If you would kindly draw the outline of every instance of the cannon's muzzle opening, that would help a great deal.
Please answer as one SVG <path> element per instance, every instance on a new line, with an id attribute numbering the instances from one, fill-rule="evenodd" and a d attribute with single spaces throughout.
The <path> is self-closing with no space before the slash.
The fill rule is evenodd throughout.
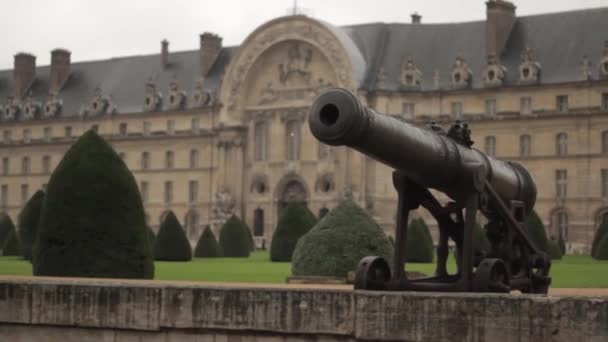
<path id="1" fill-rule="evenodd" d="M 322 107 L 319 114 L 319 118 L 322 123 L 328 126 L 332 126 L 333 125 L 338 121 L 340 113 L 338 107 L 333 104 L 329 103 Z"/>
<path id="2" fill-rule="evenodd" d="M 308 120 L 310 129 L 313 135 L 320 141 L 326 144 L 335 146 L 342 145 L 351 145 L 351 143 L 356 142 L 366 121 L 366 112 L 357 98 L 351 93 L 343 89 L 328 89 L 320 94 L 314 101 L 311 107 Z"/>

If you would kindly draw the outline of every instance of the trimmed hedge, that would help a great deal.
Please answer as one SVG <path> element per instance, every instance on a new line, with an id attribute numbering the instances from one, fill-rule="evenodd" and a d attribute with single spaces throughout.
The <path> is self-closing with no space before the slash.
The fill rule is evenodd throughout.
<path id="1" fill-rule="evenodd" d="M 317 220 L 312 212 L 303 204 L 294 202 L 290 202 L 282 212 L 272 238 L 270 250 L 270 259 L 274 262 L 287 262 L 292 260 L 292 254 L 299 239 L 305 234 L 315 225 Z"/>
<path id="2" fill-rule="evenodd" d="M 536 247 L 543 251 L 549 253 L 548 248 L 548 240 L 543 222 L 535 211 L 532 211 L 526 220 L 525 224 L 527 228 L 528 235 L 534 243 Z"/>
<path id="3" fill-rule="evenodd" d="M 156 239 L 156 235 L 153 230 L 149 227 L 147 227 L 147 236 L 150 247 L 150 248 L 153 252 Z"/>
<path id="4" fill-rule="evenodd" d="M 600 225 L 596 231 L 594 235 L 593 241 L 592 243 L 591 256 L 595 258 L 597 248 L 601 240 L 606 236 L 608 236 L 608 222 Z"/>
<path id="5" fill-rule="evenodd" d="M 423 219 L 419 218 L 411 221 L 408 228 L 406 246 L 405 250 L 406 254 L 405 258 L 407 262 L 424 263 L 430 263 L 433 261 L 434 253 L 434 248 L 432 238 L 428 227 Z"/>
<path id="6" fill-rule="evenodd" d="M 608 234 L 605 234 L 604 236 L 597 245 L 595 253 L 594 258 L 598 260 L 608 260 Z"/>
<path id="7" fill-rule="evenodd" d="M 5 256 L 21 256 L 21 244 L 18 237 L 16 230 L 12 230 L 9 234 L 7 239 L 3 247 L 2 254 Z"/>
<path id="8" fill-rule="evenodd" d="M 169 211 L 162 222 L 157 236 L 155 241 L 154 252 L 155 260 L 168 261 L 190 261 L 192 258 L 192 252 L 190 244 L 185 232 L 182 226 L 173 212 L 174 211 Z"/>
<path id="9" fill-rule="evenodd" d="M 560 248 L 559 243 L 558 241 L 554 239 L 550 239 L 547 244 L 547 251 L 546 251 L 551 260 L 559 260 L 562 258 L 563 254 Z"/>
<path id="10" fill-rule="evenodd" d="M 366 212 L 350 199 L 342 202 L 314 226 L 308 233 L 301 237 L 297 244 L 292 257 L 292 274 L 299 276 L 327 276 L 346 277 L 348 272 L 355 271 L 360 260 L 367 256 L 381 256 L 390 264 L 392 260 L 393 248 L 389 240 L 381 228 Z"/>
<path id="11" fill-rule="evenodd" d="M 80 137 L 66 153 L 50 178 L 41 214 L 38 234 L 33 250 L 33 275 L 87 277 L 136 278 L 154 278 L 154 268 L 152 255 L 147 236 L 143 205 L 135 179 L 123 161 L 107 142 L 100 137 L 91 129 Z"/>
<path id="12" fill-rule="evenodd" d="M 21 244 L 21 249 L 24 259 L 31 261 L 32 257 L 32 249 L 37 233 L 41 210 L 45 195 L 42 190 L 38 190 L 28 201 L 22 210 L 18 217 L 19 237 Z"/>
<path id="13" fill-rule="evenodd" d="M 221 257 L 222 255 L 220 247 L 212 231 L 208 225 L 205 228 L 198 241 L 195 249 L 194 256 L 198 258 L 208 258 Z"/>
<path id="14" fill-rule="evenodd" d="M 1 217 L 0 218 L 0 247 L 3 247 L 7 240 L 11 231 L 15 231 L 16 229 L 14 224 L 12 220 L 9 215 L 3 213 Z"/>
<path id="15" fill-rule="evenodd" d="M 221 228 L 219 242 L 224 257 L 248 257 L 251 251 L 251 241 L 249 237 L 248 227 L 235 215 L 232 215 L 224 224 Z"/>

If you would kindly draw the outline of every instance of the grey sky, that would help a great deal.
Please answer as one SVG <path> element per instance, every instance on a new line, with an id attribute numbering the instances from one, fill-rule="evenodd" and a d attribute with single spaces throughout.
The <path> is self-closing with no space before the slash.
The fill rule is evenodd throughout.
<path id="1" fill-rule="evenodd" d="M 293 4 L 293 0 L 201 0 L 197 1 L 173 0 L 51 0 L 3 0 L 3 9 L 0 13 L 0 27 L 2 46 L 0 50 L 0 69 L 12 68 L 14 53 L 27 52 L 37 55 L 37 65 L 49 64 L 50 51 L 54 48 L 61 47 L 72 50 L 72 61 L 91 60 L 130 55 L 156 53 L 160 51 L 160 42 L 164 37 L 170 41 L 170 51 L 198 49 L 198 34 L 207 31 L 215 32 L 224 38 L 224 45 L 237 45 L 258 26 L 271 19 L 284 15 Z M 411 13 L 418 12 L 423 16 L 422 22 L 454 22 L 485 19 L 485 0 L 299 0 L 297 4 L 313 17 L 338 25 L 345 25 L 372 22 L 409 22 Z M 527 15 L 608 6 L 608 0 L 515 0 L 518 15 Z"/>

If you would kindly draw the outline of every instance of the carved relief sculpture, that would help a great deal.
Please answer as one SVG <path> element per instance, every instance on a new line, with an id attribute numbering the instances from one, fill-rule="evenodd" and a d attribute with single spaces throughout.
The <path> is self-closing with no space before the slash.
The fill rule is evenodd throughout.
<path id="1" fill-rule="evenodd" d="M 495 55 L 489 55 L 487 59 L 487 64 L 483 72 L 483 82 L 486 87 L 497 87 L 502 85 L 506 76 L 507 69 L 503 66 Z"/>
<path id="2" fill-rule="evenodd" d="M 310 73 L 309 67 L 313 53 L 311 48 L 301 48 L 300 44 L 294 43 L 288 50 L 287 62 L 279 64 L 278 68 L 280 77 L 279 78 L 281 84 L 286 85 L 290 78 L 297 77 L 301 78 L 306 83 L 310 83 L 311 71 Z"/>
<path id="3" fill-rule="evenodd" d="M 472 84 L 472 73 L 467 64 L 465 60 L 461 57 L 457 57 L 452 67 L 451 78 L 452 83 L 452 87 L 456 89 L 469 88 Z"/>
<path id="4" fill-rule="evenodd" d="M 212 218 L 216 220 L 223 221 L 230 217 L 233 214 L 236 202 L 232 195 L 230 194 L 229 189 L 223 188 L 215 193 L 212 208 Z"/>
<path id="5" fill-rule="evenodd" d="M 152 82 L 148 82 L 146 85 L 146 93 L 144 107 L 145 111 L 159 111 L 162 107 L 162 94 L 156 90 L 156 85 Z"/>
<path id="6" fill-rule="evenodd" d="M 534 84 L 540 82 L 541 71 L 541 67 L 540 63 L 533 58 L 532 50 L 528 47 L 522 52 L 521 57 L 521 62 L 519 66 L 519 84 Z"/>
<path id="7" fill-rule="evenodd" d="M 419 89 L 422 81 L 422 72 L 419 70 L 411 59 L 407 59 L 409 60 L 403 62 L 401 66 L 401 73 L 400 77 L 401 85 L 407 88 Z"/>
<path id="8" fill-rule="evenodd" d="M 599 66 L 599 73 L 600 79 L 608 79 L 608 40 L 604 42 L 603 56 L 600 61 Z"/>
<path id="9" fill-rule="evenodd" d="M 169 92 L 167 104 L 167 108 L 171 110 L 177 110 L 185 108 L 187 96 L 185 90 L 180 90 L 178 82 L 174 80 L 170 82 L 169 88 Z"/>

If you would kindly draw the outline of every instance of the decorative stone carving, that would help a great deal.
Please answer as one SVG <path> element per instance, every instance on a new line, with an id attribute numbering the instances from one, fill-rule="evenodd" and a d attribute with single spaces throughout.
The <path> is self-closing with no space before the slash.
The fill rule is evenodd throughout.
<path id="1" fill-rule="evenodd" d="M 278 92 L 274 89 L 273 84 L 272 82 L 268 82 L 266 86 L 260 90 L 259 99 L 258 104 L 262 105 L 269 104 L 276 102 L 279 98 L 279 96 Z"/>
<path id="2" fill-rule="evenodd" d="M 212 218 L 218 220 L 225 220 L 233 214 L 236 202 L 235 200 L 227 188 L 222 188 L 215 193 L 213 202 L 212 207 Z"/>
<path id="3" fill-rule="evenodd" d="M 465 60 L 461 57 L 457 57 L 452 67 L 451 75 L 452 87 L 458 89 L 467 88 L 472 85 L 472 73 L 467 64 Z"/>
<path id="4" fill-rule="evenodd" d="M 162 107 L 162 93 L 156 90 L 156 85 L 152 82 L 148 82 L 146 85 L 146 91 L 144 107 L 145 110 L 151 112 L 160 110 Z"/>
<path id="5" fill-rule="evenodd" d="M 40 102 L 33 99 L 33 98 L 29 97 L 25 102 L 23 106 L 23 112 L 22 119 L 25 120 L 32 120 L 38 117 L 41 108 L 41 104 Z"/>
<path id="6" fill-rule="evenodd" d="M 184 109 L 186 104 L 186 98 L 187 100 L 186 91 L 180 90 L 178 82 L 174 80 L 170 82 L 169 88 L 169 92 L 167 102 L 167 108 L 170 110 L 177 110 Z"/>
<path id="7" fill-rule="evenodd" d="M 532 50 L 528 47 L 522 52 L 521 57 L 521 62 L 519 66 L 519 84 L 534 84 L 540 82 L 541 71 L 541 67 L 540 63 L 533 58 Z"/>
<path id="8" fill-rule="evenodd" d="M 318 177 L 316 182 L 315 183 L 315 191 L 318 192 L 324 193 L 328 193 L 334 190 L 335 188 L 335 184 L 332 173 L 324 173 Z"/>
<path id="9" fill-rule="evenodd" d="M 600 61 L 599 66 L 599 73 L 600 79 L 608 79 L 608 40 L 604 42 L 603 56 Z"/>
<path id="10" fill-rule="evenodd" d="M 305 83 L 310 83 L 311 75 L 309 68 L 312 58 L 313 52 L 311 48 L 302 48 L 300 44 L 294 43 L 288 50 L 287 59 L 285 62 L 278 65 L 279 73 L 279 80 L 282 85 L 286 85 L 291 78 L 299 78 L 303 79 Z"/>
<path id="11" fill-rule="evenodd" d="M 43 109 L 43 116 L 46 118 L 51 118 L 56 116 L 60 114 L 62 109 L 63 101 L 55 95 L 51 95 L 51 96 L 46 102 Z"/>
<path id="12" fill-rule="evenodd" d="M 503 66 L 495 55 L 489 55 L 487 59 L 487 64 L 483 72 L 483 82 L 486 87 L 498 87 L 503 85 L 506 76 L 507 68 Z"/>
<path id="13" fill-rule="evenodd" d="M 261 195 L 265 194 L 269 192 L 268 179 L 266 175 L 262 174 L 257 174 L 252 177 L 250 192 L 260 195 Z"/>
<path id="14" fill-rule="evenodd" d="M 208 106 L 212 106 L 216 103 L 217 99 L 215 92 L 204 91 L 204 80 L 198 80 L 195 84 L 192 97 L 192 107 L 197 108 Z"/>
<path id="15" fill-rule="evenodd" d="M 112 103 L 110 95 L 105 95 L 100 87 L 95 88 L 95 93 L 88 105 L 81 110 L 81 115 L 91 115 L 93 116 L 105 114 L 112 114 L 116 112 L 116 108 Z"/>
<path id="16" fill-rule="evenodd" d="M 246 117 L 248 120 L 259 121 L 264 121 L 271 120 L 273 119 L 275 115 L 275 111 L 270 111 L 257 110 L 253 111 L 249 111 L 246 113 Z"/>
<path id="17" fill-rule="evenodd" d="M 282 122 L 293 121 L 304 121 L 304 120 L 306 116 L 306 110 L 301 108 L 289 108 L 291 109 L 286 109 L 281 112 L 281 120 Z"/>
<path id="18" fill-rule="evenodd" d="M 419 89 L 421 85 L 422 79 L 422 73 L 417 67 L 411 59 L 407 59 L 409 60 L 403 62 L 401 66 L 401 70 L 400 81 L 402 86 L 409 88 Z"/>
<path id="19" fill-rule="evenodd" d="M 584 80 L 590 80 L 593 78 L 592 73 L 592 64 L 588 57 L 584 55 L 581 62 L 581 68 L 582 76 Z"/>
<path id="20" fill-rule="evenodd" d="M 4 106 L 3 111 L 3 120 L 5 121 L 9 121 L 16 120 L 21 111 L 21 104 L 20 104 L 18 99 L 12 96 L 9 96 L 7 100 L 7 104 Z"/>

